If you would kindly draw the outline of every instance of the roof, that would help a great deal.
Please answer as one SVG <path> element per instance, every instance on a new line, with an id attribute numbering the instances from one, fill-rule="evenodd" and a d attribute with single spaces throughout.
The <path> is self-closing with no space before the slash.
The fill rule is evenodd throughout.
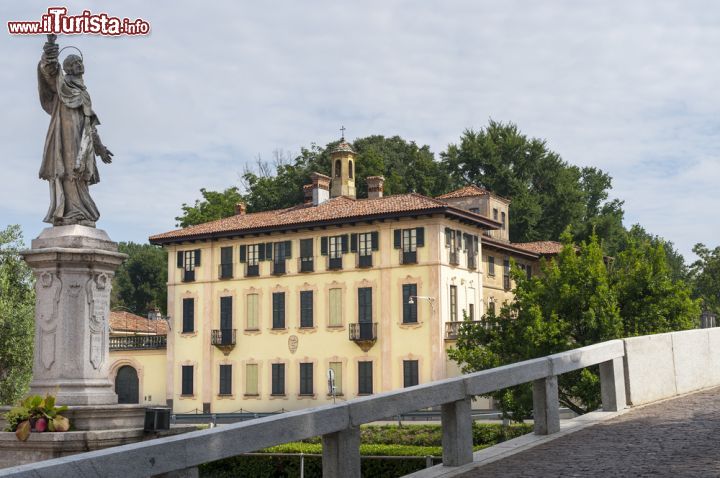
<path id="1" fill-rule="evenodd" d="M 488 247 L 501 250 L 522 256 L 526 258 L 538 260 L 540 254 L 520 246 L 520 244 L 514 243 L 504 240 L 495 239 L 487 236 L 482 236 L 481 241 L 483 248 Z"/>
<path id="2" fill-rule="evenodd" d="M 340 143 L 331 150 L 331 155 L 332 153 L 341 152 L 347 152 L 351 153 L 356 154 L 350 143 L 344 140 L 343 139 Z"/>
<path id="3" fill-rule="evenodd" d="M 562 243 L 555 241 L 534 241 L 536 242 L 515 243 L 512 245 L 522 248 L 540 255 L 555 255 L 559 254 L 562 250 L 564 246 Z"/>
<path id="4" fill-rule="evenodd" d="M 414 193 L 377 198 L 355 199 L 344 196 L 335 197 L 317 206 L 310 204 L 302 204 L 284 209 L 233 216 L 152 236 L 149 239 L 151 243 L 158 244 L 260 233 L 310 227 L 349 223 L 361 220 L 372 220 L 433 214 L 443 214 L 486 229 L 498 229 L 501 224 L 483 216 L 452 206 L 445 202 Z"/>
<path id="5" fill-rule="evenodd" d="M 166 335 L 168 332 L 168 323 L 164 320 L 153 320 L 124 311 L 110 311 L 110 326 L 111 332 L 119 332 Z"/>
<path id="6" fill-rule="evenodd" d="M 490 194 L 486 189 L 473 185 L 468 185 L 461 188 L 442 195 L 436 197 L 436 199 L 446 199 L 468 197 L 477 196 L 481 196 L 485 195 Z"/>

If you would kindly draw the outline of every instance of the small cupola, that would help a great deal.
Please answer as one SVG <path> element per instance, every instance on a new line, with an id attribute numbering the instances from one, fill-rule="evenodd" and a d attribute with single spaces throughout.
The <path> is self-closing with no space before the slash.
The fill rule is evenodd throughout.
<path id="1" fill-rule="evenodd" d="M 356 198 L 355 178 L 355 160 L 356 154 L 351 145 L 345 139 L 343 134 L 340 143 L 332 149 L 330 153 L 331 161 L 331 197 L 345 196 L 353 198 Z"/>

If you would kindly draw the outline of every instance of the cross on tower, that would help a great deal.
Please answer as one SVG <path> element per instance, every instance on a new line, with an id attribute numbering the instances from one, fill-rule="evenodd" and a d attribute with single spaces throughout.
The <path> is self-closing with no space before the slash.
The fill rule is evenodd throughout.
<path id="1" fill-rule="evenodd" d="M 341 131 L 341 140 L 344 140 L 344 132 L 346 128 L 343 126 L 342 125 L 340 129 Z"/>

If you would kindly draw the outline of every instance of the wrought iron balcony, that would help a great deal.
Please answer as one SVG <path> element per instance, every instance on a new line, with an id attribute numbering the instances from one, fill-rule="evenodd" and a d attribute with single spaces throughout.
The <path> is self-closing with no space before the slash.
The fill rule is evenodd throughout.
<path id="1" fill-rule="evenodd" d="M 275 275 L 282 275 L 286 274 L 286 262 L 285 260 L 281 260 L 279 261 L 274 261 L 272 264 L 272 274 Z"/>
<path id="2" fill-rule="evenodd" d="M 167 346 L 167 335 L 129 335 L 127 336 L 111 336 L 109 339 L 109 347 L 111 351 L 130 350 L 138 350 L 165 349 Z"/>
<path id="3" fill-rule="evenodd" d="M 301 272 L 314 272 L 314 257 L 298 257 L 298 270 Z"/>
<path id="4" fill-rule="evenodd" d="M 363 351 L 367 352 L 375 343 L 377 339 L 377 323 L 363 322 L 358 323 L 351 323 L 349 329 L 349 339 L 357 344 Z"/>
<path id="5" fill-rule="evenodd" d="M 195 281 L 195 271 L 193 270 L 183 270 L 182 278 L 182 282 L 191 282 Z"/>
<path id="6" fill-rule="evenodd" d="M 259 264 L 253 264 L 255 265 L 248 264 L 246 265 L 245 276 L 248 277 L 255 277 L 259 276 Z"/>
<path id="7" fill-rule="evenodd" d="M 400 263 L 403 264 L 417 264 L 417 251 L 401 251 L 400 254 Z"/>
<path id="8" fill-rule="evenodd" d="M 229 279 L 233 278 L 233 265 L 235 264 L 229 263 L 225 263 L 223 264 L 219 264 L 218 269 L 218 275 L 219 279 Z"/>
<path id="9" fill-rule="evenodd" d="M 211 344 L 217 347 L 222 350 L 225 355 L 228 355 L 234 347 L 236 343 L 236 329 L 215 329 L 211 331 Z"/>
<path id="10" fill-rule="evenodd" d="M 327 265 L 328 270 L 339 270 L 343 268 L 343 260 L 342 256 L 336 258 L 330 257 L 328 259 L 328 267 Z"/>
<path id="11" fill-rule="evenodd" d="M 358 255 L 358 267 L 361 268 L 368 268 L 373 266 L 373 258 L 372 254 L 362 255 Z"/>

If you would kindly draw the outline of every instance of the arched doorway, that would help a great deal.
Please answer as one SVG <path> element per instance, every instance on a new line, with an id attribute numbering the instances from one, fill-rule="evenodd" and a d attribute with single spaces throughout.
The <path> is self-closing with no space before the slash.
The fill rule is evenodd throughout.
<path id="1" fill-rule="evenodd" d="M 118 396 L 118 404 L 135 404 L 139 403 L 139 383 L 137 371 L 132 367 L 128 365 L 124 365 L 118 370 L 115 381 L 115 391 Z"/>

